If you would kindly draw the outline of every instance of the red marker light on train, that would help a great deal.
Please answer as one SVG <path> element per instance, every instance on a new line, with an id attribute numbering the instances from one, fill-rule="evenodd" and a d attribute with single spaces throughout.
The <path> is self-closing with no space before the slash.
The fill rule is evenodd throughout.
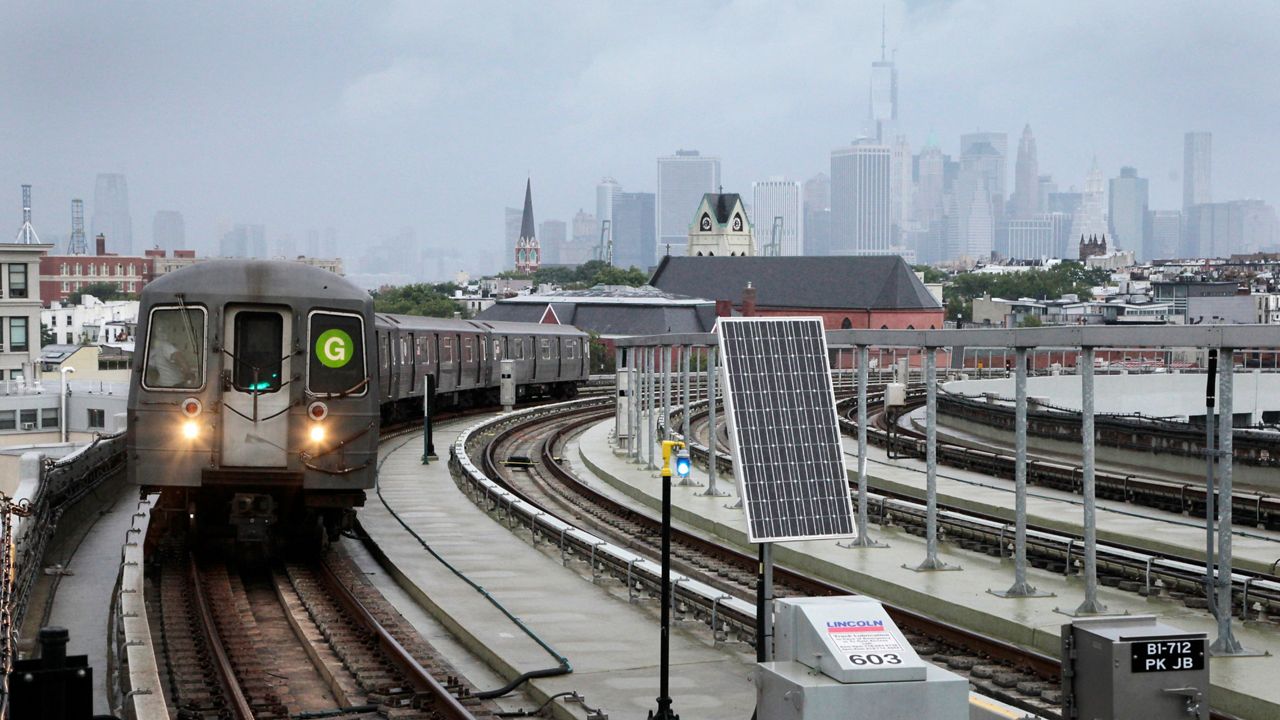
<path id="1" fill-rule="evenodd" d="M 314 420 L 319 421 L 325 419 L 328 414 L 328 409 L 326 404 L 322 402 L 317 401 L 312 403 L 308 406 L 308 415 Z"/>
<path id="2" fill-rule="evenodd" d="M 188 398 L 182 401 L 181 406 L 182 412 L 188 417 L 196 417 L 202 412 L 202 404 L 197 398 Z"/>

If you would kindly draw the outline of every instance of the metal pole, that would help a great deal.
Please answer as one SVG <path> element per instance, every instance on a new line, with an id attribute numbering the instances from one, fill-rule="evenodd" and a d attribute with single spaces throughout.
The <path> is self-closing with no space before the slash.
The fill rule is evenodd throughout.
<path id="1" fill-rule="evenodd" d="M 641 421 L 641 405 L 643 397 L 643 389 L 640 384 L 640 365 L 642 354 L 641 348 L 633 347 L 629 350 L 630 364 L 632 400 L 630 412 L 632 417 L 631 429 L 632 433 L 632 441 L 631 456 L 636 463 L 641 462 L 641 439 L 643 435 L 640 425 Z"/>
<path id="2" fill-rule="evenodd" d="M 857 392 L 858 490 L 856 525 L 857 537 L 845 547 L 888 547 L 871 538 L 868 529 L 868 488 L 867 459 L 868 449 L 866 432 L 867 422 L 867 385 L 869 369 L 868 346 L 858 346 L 858 363 L 856 384 Z"/>
<path id="3" fill-rule="evenodd" d="M 716 347 L 708 347 L 706 355 L 707 361 L 706 380 L 707 388 L 709 428 L 708 433 L 708 458 L 707 462 L 708 484 L 704 496 L 723 497 L 729 495 L 727 491 L 719 490 L 716 485 L 718 471 L 716 461 L 716 439 L 718 435 L 716 385 L 717 380 L 716 363 Z"/>
<path id="4" fill-rule="evenodd" d="M 1211 646 L 1211 653 L 1217 655 L 1243 654 L 1244 650 L 1233 634 L 1232 625 L 1233 606 L 1232 599 L 1232 520 L 1233 504 L 1232 500 L 1233 440 L 1233 390 L 1234 366 L 1232 349 L 1222 348 L 1219 363 L 1219 387 L 1221 415 L 1218 440 L 1219 462 L 1218 544 L 1217 603 L 1218 636 Z"/>
<path id="5" fill-rule="evenodd" d="M 773 572 L 772 543 L 764 542 L 758 545 L 759 556 L 756 601 L 757 620 L 756 637 L 756 652 L 757 662 L 768 662 L 772 656 L 771 648 L 772 628 L 770 603 L 773 593 L 772 570 Z"/>
<path id="6" fill-rule="evenodd" d="M 995 594 L 1005 597 L 1032 597 L 1048 595 L 1040 592 L 1027 582 L 1026 532 L 1027 516 L 1026 504 L 1027 482 L 1026 470 L 1027 460 L 1027 371 L 1028 351 L 1024 348 L 1016 348 L 1015 401 L 1016 406 L 1015 439 L 1015 582 L 1007 591 Z"/>
<path id="7" fill-rule="evenodd" d="M 432 376 L 427 375 L 423 377 L 424 383 L 423 414 L 423 430 L 424 450 L 422 458 L 422 465 L 429 465 L 429 457 L 434 454 L 432 427 L 430 409 L 430 400 L 433 395 L 432 380 Z"/>
<path id="8" fill-rule="evenodd" d="M 665 463 L 661 471 L 662 491 L 661 583 L 660 688 L 656 713 L 649 712 L 649 720 L 678 720 L 678 716 L 672 711 L 672 701 L 669 690 L 669 662 L 670 648 L 669 644 L 671 601 L 670 566 L 671 516 L 671 472 L 669 463 Z"/>
<path id="9" fill-rule="evenodd" d="M 681 382 L 683 407 L 682 426 L 682 434 L 686 443 L 691 442 L 690 429 L 691 401 L 690 382 L 691 378 L 690 371 L 690 358 L 693 348 L 689 346 L 681 346 Z"/>
<path id="10" fill-rule="evenodd" d="M 656 419 L 657 421 L 656 392 L 657 355 L 656 347 L 647 347 L 648 362 L 647 366 L 648 406 L 648 436 L 647 440 L 648 448 L 648 470 L 657 470 L 658 468 L 655 462 L 655 445 L 657 436 Z"/>
<path id="11" fill-rule="evenodd" d="M 1206 378 L 1206 414 L 1205 418 L 1206 432 L 1205 442 L 1206 476 L 1205 531 L 1206 538 L 1205 583 L 1206 598 L 1210 610 L 1217 617 L 1216 595 L 1214 573 L 1214 522 L 1216 517 L 1215 504 L 1215 465 L 1217 458 L 1215 451 L 1215 426 L 1218 353 L 1217 349 L 1209 349 Z"/>
<path id="12" fill-rule="evenodd" d="M 937 494 L 936 479 L 937 471 L 936 438 L 937 395 L 936 388 L 936 348 L 925 348 L 925 356 L 924 381 L 926 385 L 926 471 L 927 486 L 926 495 L 926 559 L 914 569 L 922 571 L 960 569 L 940 561 L 937 556 Z"/>
<path id="13" fill-rule="evenodd" d="M 670 424 L 671 402 L 671 375 L 672 371 L 671 346 L 661 346 L 660 350 L 662 358 L 661 366 L 662 370 L 661 382 L 662 402 L 662 441 L 671 440 L 672 436 Z"/>
<path id="14" fill-rule="evenodd" d="M 1077 609 L 1075 614 L 1098 614 L 1106 612 L 1106 607 L 1097 598 L 1096 551 L 1095 445 L 1094 412 L 1095 401 L 1094 364 L 1095 349 L 1089 347 L 1082 348 L 1081 360 L 1082 398 L 1081 420 L 1082 432 L 1082 490 L 1084 510 L 1083 522 L 1084 548 L 1085 599 Z"/>

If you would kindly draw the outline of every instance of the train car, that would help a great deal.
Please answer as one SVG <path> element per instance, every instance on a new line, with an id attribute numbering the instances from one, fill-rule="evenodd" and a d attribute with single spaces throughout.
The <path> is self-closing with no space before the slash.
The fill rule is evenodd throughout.
<path id="1" fill-rule="evenodd" d="M 127 443 L 129 479 L 146 491 L 166 489 L 162 505 L 196 526 L 247 540 L 334 534 L 347 527 L 375 479 L 380 424 L 419 417 L 428 388 L 437 407 L 467 407 L 498 402 L 500 361 L 516 359 L 517 398 L 572 397 L 588 376 L 588 335 L 572 327 L 523 323 L 498 323 L 373 313 L 370 295 L 336 275 L 302 264 L 277 261 L 225 260 L 197 264 L 148 283 L 141 297 L 135 368 L 130 389 Z"/>
<path id="2" fill-rule="evenodd" d="M 195 526 L 235 529 L 238 539 L 262 539 L 279 522 L 334 534 L 349 520 L 351 508 L 364 503 L 364 491 L 375 483 L 379 403 L 372 303 L 369 294 L 332 273 L 293 262 L 218 259 L 179 270 L 148 283 L 141 296 L 136 357 L 128 405 L 127 451 L 129 480 L 147 491 L 163 488 L 169 509 L 180 509 Z"/>
<path id="3" fill-rule="evenodd" d="M 465 408 L 498 403 L 500 363 L 505 359 L 514 360 L 517 397 L 520 401 L 542 397 L 571 398 L 589 375 L 588 336 L 574 327 L 558 325 L 449 319 L 379 313 L 376 317 L 379 385 L 383 422 L 392 423 L 421 416 L 422 397 L 428 385 L 434 390 L 433 406 L 439 408 Z"/>

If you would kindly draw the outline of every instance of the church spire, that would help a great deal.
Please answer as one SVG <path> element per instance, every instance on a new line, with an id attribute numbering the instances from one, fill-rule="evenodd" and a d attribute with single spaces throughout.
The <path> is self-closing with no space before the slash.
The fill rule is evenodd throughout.
<path id="1" fill-rule="evenodd" d="M 518 273 L 532 273 L 540 267 L 540 246 L 536 236 L 531 197 L 531 178 L 526 181 L 526 187 L 520 233 L 515 249 L 515 268 Z"/>

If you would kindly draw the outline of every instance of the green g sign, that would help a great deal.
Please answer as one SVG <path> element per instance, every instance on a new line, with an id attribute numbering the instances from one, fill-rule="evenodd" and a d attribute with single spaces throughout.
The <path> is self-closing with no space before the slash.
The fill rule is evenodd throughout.
<path id="1" fill-rule="evenodd" d="M 317 339 L 315 346 L 316 356 L 324 366 L 335 369 L 343 367 L 349 363 L 353 355 L 354 344 L 349 334 L 339 329 L 329 329 L 321 334 Z"/>

